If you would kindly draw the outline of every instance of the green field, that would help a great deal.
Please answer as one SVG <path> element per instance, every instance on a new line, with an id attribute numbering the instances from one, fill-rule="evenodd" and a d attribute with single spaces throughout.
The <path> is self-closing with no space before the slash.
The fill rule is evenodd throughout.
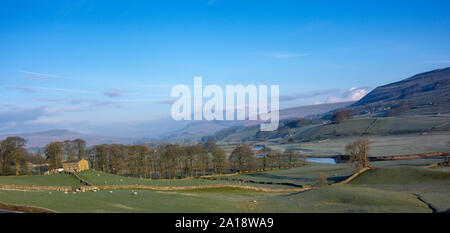
<path id="1" fill-rule="evenodd" d="M 428 115 L 414 116 L 382 117 L 381 118 L 365 117 L 359 117 L 342 122 L 338 124 L 323 124 L 312 127 L 313 126 L 308 126 L 304 129 L 300 128 L 292 130 L 295 138 L 302 140 L 314 141 L 344 137 L 349 136 L 374 135 L 382 136 L 393 135 L 429 132 L 436 131 L 446 131 L 450 130 L 450 115 L 446 114 L 436 115 L 426 116 Z"/>
<path id="2" fill-rule="evenodd" d="M 0 195 L 2 202 L 43 207 L 61 212 L 432 212 L 429 208 L 412 195 L 404 193 L 351 185 L 340 185 L 321 188 L 305 192 L 289 194 L 274 194 L 227 188 L 184 191 L 158 191 L 138 190 L 136 196 L 131 194 L 130 190 L 107 190 L 97 192 L 75 193 L 53 192 L 52 194 L 42 191 L 10 191 L 0 190 Z"/>
<path id="3" fill-rule="evenodd" d="M 394 212 L 398 213 L 405 212 L 432 212 L 427 206 L 421 202 L 413 195 L 400 192 L 382 190 L 352 185 L 337 185 L 335 186 L 329 186 L 304 192 L 281 196 L 272 197 L 268 198 L 263 210 L 278 212 L 344 212 L 349 213 L 358 212 Z"/>
<path id="4" fill-rule="evenodd" d="M 10 185 L 31 186 L 63 186 L 78 187 L 82 185 L 75 178 L 70 175 L 66 174 L 53 174 L 51 175 L 22 176 L 14 177 L 16 176 L 0 176 L 0 184 Z"/>
<path id="5" fill-rule="evenodd" d="M 350 183 L 357 185 L 385 190 L 395 191 L 414 194 L 419 196 L 439 212 L 448 212 L 450 209 L 450 170 L 440 170 L 431 168 L 409 167 L 395 167 L 391 168 L 384 168 L 372 170 L 362 174 Z"/>
<path id="6" fill-rule="evenodd" d="M 338 124 L 327 123 L 310 125 L 290 129 L 289 136 L 282 138 L 275 132 L 268 137 L 261 140 L 256 137 L 258 130 L 253 128 L 239 130 L 219 142 L 230 152 L 233 148 L 226 142 L 239 142 L 244 141 L 251 144 L 263 144 L 273 149 L 278 149 L 282 150 L 294 147 L 298 149 L 301 154 L 315 156 L 330 156 L 344 154 L 345 145 L 360 137 L 369 137 L 372 142 L 371 156 L 416 154 L 445 151 L 450 149 L 449 143 L 450 115 L 448 113 L 437 115 L 409 115 L 393 117 L 379 117 L 367 116 L 357 117 L 350 119 Z M 291 142 L 288 140 L 295 140 Z"/>
<path id="7" fill-rule="evenodd" d="M 367 136 L 371 141 L 369 156 L 401 155 L 416 154 L 439 152 L 450 150 L 449 141 L 449 132 L 433 132 L 424 135 L 414 134 L 393 135 L 383 136 L 371 135 Z M 298 152 L 304 155 L 317 156 L 332 156 L 345 154 L 345 145 L 359 138 L 359 136 L 351 136 L 349 137 L 345 137 L 312 142 L 281 144 L 266 144 L 269 148 L 282 150 L 294 147 L 300 150 Z"/>
<path id="8" fill-rule="evenodd" d="M 242 174 L 238 175 L 230 176 L 230 178 L 235 178 L 247 180 L 262 181 L 282 183 L 291 183 L 304 186 L 307 185 L 315 185 L 316 178 L 319 173 L 325 173 L 329 176 L 327 180 L 329 184 L 338 182 L 345 179 L 352 174 L 352 168 L 347 164 L 325 164 L 313 163 L 304 166 L 288 169 L 277 170 L 269 171 L 247 174 Z"/>
<path id="9" fill-rule="evenodd" d="M 169 186 L 197 186 L 199 189 L 178 191 L 132 190 L 126 189 L 91 191 L 86 192 L 26 191 L 0 190 L 0 202 L 11 204 L 27 205 L 47 208 L 60 212 L 224 212 L 424 212 L 448 212 L 450 208 L 450 169 L 442 167 L 432 168 L 423 168 L 423 166 L 443 161 L 435 157 L 434 159 L 423 159 L 373 162 L 374 169 L 362 174 L 350 183 L 324 186 L 302 192 L 285 193 L 257 191 L 231 187 L 201 188 L 205 185 L 216 184 L 236 184 L 236 182 L 221 180 L 188 179 L 174 180 L 152 180 L 126 177 L 95 171 L 85 171 L 80 173 L 81 177 L 92 184 L 100 186 L 105 185 L 146 185 L 162 187 Z M 328 173 L 328 183 L 332 184 L 344 179 L 353 173 L 349 164 L 312 164 L 295 168 L 229 176 L 222 178 L 235 178 L 268 182 L 285 182 L 303 185 L 314 185 L 318 172 Z M 0 183 L 22 185 L 75 186 L 79 185 L 74 177 L 62 174 L 42 176 L 0 177 Z M 294 188 L 289 186 L 264 184 L 258 187 L 287 188 Z M 244 185 L 259 185 L 246 182 Z M 131 191 L 136 191 L 138 195 L 133 195 Z"/>
<path id="10" fill-rule="evenodd" d="M 251 180 L 259 182 L 290 183 L 304 186 L 307 185 L 315 185 L 315 183 L 318 173 L 323 173 L 327 174 L 327 181 L 329 185 L 343 180 L 353 174 L 353 168 L 347 163 L 329 164 L 312 163 L 299 167 L 288 169 L 275 170 L 271 171 L 259 172 L 229 176 L 223 178 L 231 178 L 247 180 Z M 431 158 L 427 159 L 418 159 L 372 162 L 372 166 L 376 168 L 403 167 L 421 167 L 437 163 L 442 161 L 442 158 Z"/>
<path id="11" fill-rule="evenodd" d="M 27 205 L 43 207 L 62 212 L 237 212 L 246 211 L 241 207 L 246 201 L 249 202 L 249 195 L 233 194 L 227 194 L 225 199 L 215 195 L 205 195 L 177 192 L 157 191 L 139 190 L 136 196 L 131 194 L 130 190 L 113 190 L 111 194 L 108 189 L 97 192 L 76 193 L 76 194 L 60 192 L 52 192 L 52 194 L 42 191 L 10 191 L 0 190 L 0 200 L 5 203 Z"/>
<path id="12" fill-rule="evenodd" d="M 154 180 L 120 176 L 99 171 L 94 171 L 90 170 L 88 171 L 84 171 L 79 173 L 79 177 L 87 181 L 91 184 L 96 186 L 109 185 L 142 185 L 162 187 L 170 187 L 193 186 L 217 185 L 226 184 L 235 185 L 239 185 L 238 182 L 223 180 L 213 180 L 192 178 L 184 179 L 170 179 Z M 255 184 L 249 183 L 244 185 L 259 187 L 278 189 L 289 188 L 285 186 L 279 185 L 273 185 Z"/>

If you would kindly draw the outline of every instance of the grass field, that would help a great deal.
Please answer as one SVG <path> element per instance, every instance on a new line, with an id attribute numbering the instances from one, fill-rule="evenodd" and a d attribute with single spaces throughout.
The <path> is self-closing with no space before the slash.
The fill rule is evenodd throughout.
<path id="1" fill-rule="evenodd" d="M 394 135 L 386 136 L 367 136 L 371 141 L 371 148 L 369 154 L 371 156 L 402 155 L 428 153 L 450 150 L 449 142 L 449 132 L 433 132 L 425 135 L 413 134 Z M 306 155 L 317 156 L 331 156 L 345 154 L 345 145 L 355 140 L 360 137 L 342 137 L 344 138 L 328 139 L 327 140 L 301 143 L 277 144 L 267 144 L 270 148 L 283 150 L 287 148 L 295 147 L 300 149 L 299 153 Z"/>
<path id="2" fill-rule="evenodd" d="M 296 193 L 282 196 L 277 196 L 268 198 L 263 210 L 278 212 L 344 212 L 348 213 L 357 212 L 394 212 L 398 213 L 405 212 L 432 212 L 427 206 L 421 202 L 413 195 L 399 192 L 382 190 L 371 188 L 352 185 L 337 185 L 335 186 L 329 186 L 300 193 Z"/>
<path id="3" fill-rule="evenodd" d="M 220 185 L 222 184 L 239 185 L 239 183 L 234 181 L 220 180 L 213 180 L 192 178 L 184 179 L 168 179 L 156 180 L 144 179 L 129 177 L 120 176 L 99 171 L 94 171 L 90 170 L 88 171 L 84 171 L 79 173 L 80 178 L 87 181 L 91 184 L 96 186 L 109 185 L 145 185 L 150 186 L 165 187 L 170 186 L 170 187 L 193 186 Z M 245 186 L 251 186 L 267 188 L 278 189 L 290 188 L 289 186 L 277 185 L 268 185 L 260 184 L 246 183 Z"/>
<path id="4" fill-rule="evenodd" d="M 95 185 L 119 185 L 181 186 L 199 186 L 196 190 L 169 191 L 137 190 L 137 195 L 132 195 L 132 190 L 126 189 L 91 191 L 74 193 L 39 191 L 22 191 L 0 190 L 0 202 L 11 204 L 28 205 L 42 207 L 62 212 L 250 212 L 421 212 L 425 213 L 434 212 L 448 212 L 450 208 L 450 169 L 441 167 L 435 168 L 421 168 L 425 165 L 440 161 L 437 159 L 415 159 L 417 160 L 385 161 L 371 163 L 376 169 L 367 171 L 348 184 L 341 184 L 325 186 L 302 192 L 278 193 L 258 191 L 227 187 L 213 188 L 200 188 L 204 185 L 217 184 L 235 184 L 228 181 L 194 179 L 172 180 L 152 180 L 124 177 L 97 171 L 86 171 L 79 173 L 82 178 Z M 320 172 L 327 173 L 329 184 L 342 180 L 352 174 L 352 170 L 348 164 L 313 164 L 295 168 L 229 176 L 227 178 L 236 178 L 270 182 L 286 182 L 304 185 L 309 184 L 314 185 L 316 176 Z M 0 183 L 6 184 L 29 185 L 63 185 L 68 186 L 79 185 L 77 181 L 71 176 L 61 174 L 45 176 L 0 177 Z M 287 186 L 266 184 L 260 187 L 282 187 L 287 188 Z"/>
<path id="5" fill-rule="evenodd" d="M 351 184 L 374 188 L 384 190 L 396 191 L 418 195 L 419 196 L 439 212 L 450 212 L 450 170 L 438 170 L 431 168 L 407 167 L 394 167 L 392 168 L 384 168 L 371 170 L 362 174 L 352 181 Z"/>
<path id="6" fill-rule="evenodd" d="M 432 212 L 429 208 L 413 195 L 405 193 L 350 185 L 339 185 L 337 186 L 330 186 L 300 193 L 286 194 L 273 194 L 236 189 L 221 188 L 217 189 L 203 189 L 188 191 L 157 191 L 139 190 L 136 196 L 131 194 L 130 190 L 107 190 L 103 190 L 96 193 L 91 192 L 71 194 L 73 193 L 54 192 L 50 194 L 42 191 L 10 191 L 0 190 L 0 195 L 2 202 L 43 207 L 61 212 Z"/>
<path id="7" fill-rule="evenodd" d="M 372 184 L 395 185 L 423 184 L 432 185 L 450 185 L 450 172 L 438 171 L 427 168 L 398 167 L 394 168 L 382 168 L 370 170 L 362 174 L 352 181 L 352 184 Z"/>
<path id="8" fill-rule="evenodd" d="M 131 194 L 130 190 L 113 190 L 111 194 L 108 189 L 97 192 L 76 193 L 76 194 L 60 192 L 53 192 L 52 194 L 42 191 L 10 191 L 0 190 L 0 201 L 12 204 L 17 204 L 43 207 L 61 212 L 240 212 L 245 211 L 245 206 L 250 199 L 248 195 L 234 194 L 220 195 L 203 195 L 177 192 L 157 191 L 139 190 L 136 196 Z"/>
<path id="9" fill-rule="evenodd" d="M 385 135 L 390 134 L 395 134 L 421 132 L 428 132 L 435 129 L 444 130 L 450 130 L 450 124 L 448 124 L 450 120 L 449 115 L 439 115 L 437 116 L 420 116 L 398 117 L 393 117 L 379 118 L 377 122 L 368 130 L 368 133 L 373 134 Z"/>
<path id="10" fill-rule="evenodd" d="M 53 174 L 49 175 L 43 176 L 45 175 L 35 176 L 17 176 L 19 177 L 11 176 L 0 176 L 0 184 L 12 185 L 29 186 L 63 186 L 78 187 L 82 185 L 73 177 L 69 175 L 65 174 Z"/>
<path id="11" fill-rule="evenodd" d="M 238 175 L 230 176 L 230 178 L 235 178 L 247 180 L 262 181 L 275 182 L 282 183 L 286 182 L 301 185 L 315 185 L 316 178 L 319 173 L 325 173 L 329 176 L 327 180 L 329 184 L 338 182 L 345 179 L 352 174 L 352 168 L 347 164 L 323 164 L 313 163 L 304 166 L 288 169 L 277 170 L 269 171 L 247 174 L 242 174 Z"/>
<path id="12" fill-rule="evenodd" d="M 293 130 L 296 139 L 314 141 L 339 137 L 351 136 L 372 135 L 382 136 L 415 133 L 429 132 L 438 130 L 439 131 L 448 131 L 450 128 L 450 115 L 446 114 L 441 115 L 421 116 L 409 116 L 387 117 L 376 118 L 368 117 L 355 118 L 338 124 L 324 124 L 313 127 L 308 126 L 306 130 L 301 129 L 301 128 Z"/>
<path id="13" fill-rule="evenodd" d="M 380 168 L 401 167 L 423 167 L 439 163 L 443 161 L 443 157 L 435 157 L 431 158 L 417 159 L 399 160 L 383 161 L 379 161 L 371 162 L 371 165 L 375 168 Z M 445 169 L 442 167 L 440 167 L 440 169 Z"/>

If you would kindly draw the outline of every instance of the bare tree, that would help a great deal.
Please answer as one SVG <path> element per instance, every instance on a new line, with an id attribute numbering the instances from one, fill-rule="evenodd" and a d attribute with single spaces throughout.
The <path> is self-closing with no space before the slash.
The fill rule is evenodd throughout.
<path id="1" fill-rule="evenodd" d="M 47 160 L 49 160 L 51 169 L 56 169 L 61 167 L 62 158 L 64 151 L 64 147 L 62 142 L 52 142 L 48 144 L 47 144 L 45 148 L 45 153 L 47 157 Z"/>
<path id="2" fill-rule="evenodd" d="M 9 165 L 12 164 L 14 165 L 15 175 L 18 176 L 23 162 L 24 162 L 24 158 L 26 151 L 24 147 L 26 143 L 25 139 L 18 137 L 7 137 L 6 139 L 0 142 L 0 148 L 2 167 L 2 174 L 7 174 L 9 169 Z"/>
<path id="3" fill-rule="evenodd" d="M 354 165 L 357 170 L 364 168 L 370 167 L 370 163 L 368 155 L 369 154 L 370 146 L 370 140 L 367 138 L 360 138 L 353 142 L 348 144 L 345 149 L 349 154 L 350 156 L 350 163 L 351 161 L 353 166 Z"/>
<path id="4" fill-rule="evenodd" d="M 42 153 L 40 149 L 36 152 L 36 162 L 38 165 L 38 175 L 41 175 L 42 171 L 41 172 L 42 166 L 45 161 L 44 156 L 43 158 Z"/>
<path id="5" fill-rule="evenodd" d="M 443 163 L 444 166 L 450 166 L 450 157 L 449 156 L 445 156 Z"/>
<path id="6" fill-rule="evenodd" d="M 317 175 L 316 180 L 316 185 L 319 186 L 325 186 L 329 183 L 327 183 L 328 174 L 321 172 L 320 171 Z"/>
<path id="7" fill-rule="evenodd" d="M 245 170 L 250 171 L 248 170 L 252 170 L 254 161 L 254 158 L 253 153 L 249 147 L 243 144 L 242 145 L 238 145 L 232 152 L 229 158 L 230 162 L 233 166 L 233 169 L 236 170 L 240 173 Z"/>
<path id="8" fill-rule="evenodd" d="M 336 112 L 332 115 L 331 119 L 332 123 L 339 123 L 337 124 L 344 122 L 344 121 L 352 118 L 353 116 L 352 111 L 350 110 L 342 110 L 337 112 Z"/>
<path id="9" fill-rule="evenodd" d="M 287 160 L 288 166 L 290 168 L 296 164 L 298 156 L 294 150 L 286 150 L 285 152 L 285 156 Z"/>
<path id="10" fill-rule="evenodd" d="M 74 151 L 75 147 L 74 146 L 74 142 L 70 140 L 65 140 L 63 143 L 64 149 L 64 153 L 66 156 L 67 160 L 73 160 L 74 158 L 74 153 L 75 155 Z"/>
<path id="11" fill-rule="evenodd" d="M 226 160 L 226 154 L 224 150 L 218 147 L 215 147 L 211 152 L 212 156 L 212 160 L 214 169 L 214 172 L 217 173 L 222 174 L 223 171 L 225 167 L 227 161 Z"/>
<path id="12" fill-rule="evenodd" d="M 278 162 L 279 165 L 279 159 L 281 156 L 281 152 L 278 150 L 270 150 L 266 156 L 268 161 L 268 165 L 272 171 L 275 166 L 276 166 L 277 162 Z"/>
<path id="13" fill-rule="evenodd" d="M 84 158 L 85 157 L 86 149 L 86 141 L 85 141 L 82 139 L 76 139 L 72 142 L 74 142 L 74 146 L 77 153 L 78 159 L 80 160 Z"/>

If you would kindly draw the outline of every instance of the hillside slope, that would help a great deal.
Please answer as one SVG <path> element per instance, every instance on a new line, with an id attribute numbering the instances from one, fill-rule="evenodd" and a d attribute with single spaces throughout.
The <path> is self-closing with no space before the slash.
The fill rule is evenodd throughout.
<path id="1" fill-rule="evenodd" d="M 242 121 L 208 121 L 204 120 L 202 121 L 195 121 L 187 125 L 183 128 L 177 131 L 171 133 L 162 138 L 163 140 L 175 142 L 180 141 L 184 141 L 184 142 L 197 140 L 203 136 L 211 135 L 216 133 L 223 134 L 223 130 L 229 133 L 234 131 L 230 129 L 253 129 L 263 122 L 261 121 L 252 121 L 248 120 Z M 349 102 L 344 102 L 325 104 L 312 105 L 295 107 L 293 108 L 281 109 L 279 113 L 279 119 L 283 120 L 295 118 L 312 117 L 316 115 L 325 113 L 332 110 L 347 107 L 355 102 L 351 101 Z"/>
<path id="2" fill-rule="evenodd" d="M 351 105 L 353 112 L 370 111 L 378 111 L 399 104 L 407 104 L 415 106 L 434 104 L 448 104 L 450 99 L 450 67 L 418 74 L 406 79 L 382 86 L 376 88 L 357 102 Z"/>
<path id="3" fill-rule="evenodd" d="M 313 119 L 299 125 L 292 124 L 288 121 L 281 121 L 278 130 L 273 132 L 261 132 L 255 127 L 224 129 L 214 134 L 211 138 L 215 140 L 234 141 L 260 141 L 275 140 L 283 142 L 290 141 L 304 142 L 337 138 L 367 135 L 393 135 L 417 133 L 424 133 L 434 131 L 448 131 L 450 126 L 450 68 L 444 68 L 418 74 L 404 80 L 378 87 L 354 104 L 343 105 L 339 108 L 332 109 L 328 112 L 316 115 Z M 340 109 L 351 109 L 355 118 L 339 124 L 330 124 L 331 115 Z M 298 113 L 290 115 L 300 117 Z"/>

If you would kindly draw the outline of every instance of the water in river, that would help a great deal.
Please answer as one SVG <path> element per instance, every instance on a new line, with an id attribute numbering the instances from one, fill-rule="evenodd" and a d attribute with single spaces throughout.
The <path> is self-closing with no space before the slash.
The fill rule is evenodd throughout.
<path id="1" fill-rule="evenodd" d="M 332 164 L 336 164 L 336 160 L 332 158 L 306 158 L 306 161 L 311 162 L 319 163 Z"/>

